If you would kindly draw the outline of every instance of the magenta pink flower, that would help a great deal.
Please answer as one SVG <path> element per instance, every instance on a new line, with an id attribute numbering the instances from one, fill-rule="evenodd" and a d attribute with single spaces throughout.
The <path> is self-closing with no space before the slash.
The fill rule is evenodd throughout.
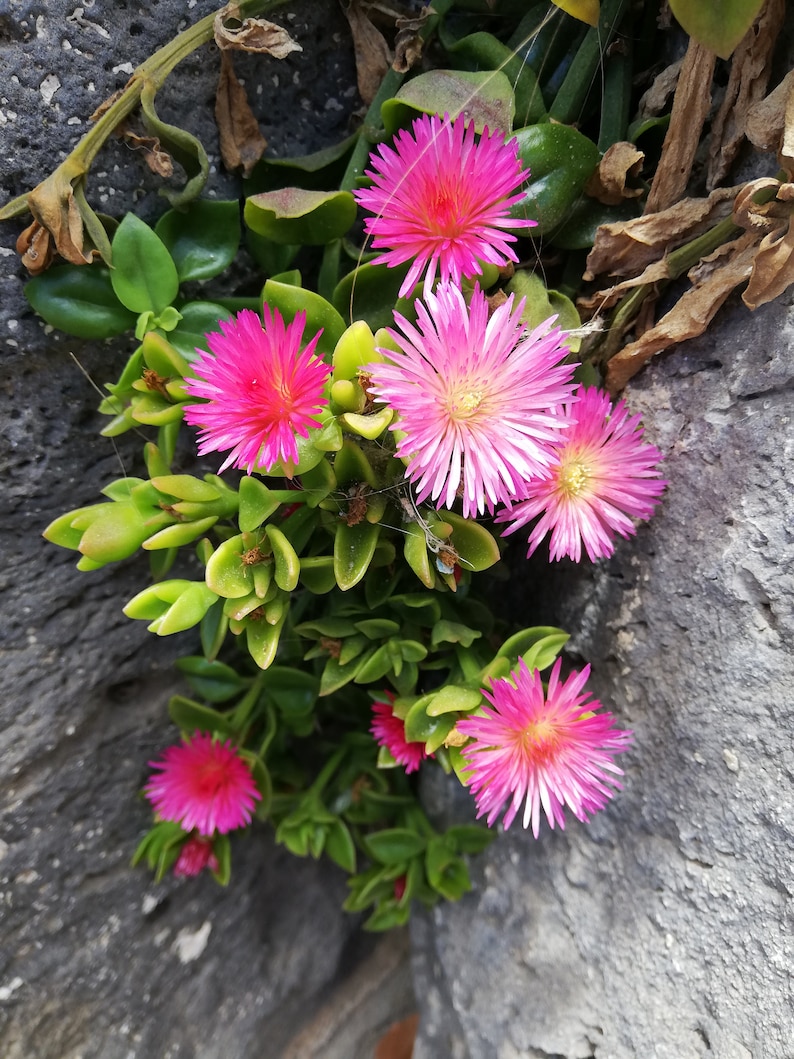
<path id="1" fill-rule="evenodd" d="M 662 455 L 654 446 L 642 440 L 643 431 L 639 424 L 639 416 L 630 417 L 622 399 L 613 407 L 607 394 L 595 387 L 579 390 L 579 401 L 574 405 L 567 403 L 562 411 L 561 425 L 565 433 L 565 443 L 555 454 L 555 465 L 549 478 L 529 482 L 522 499 L 499 514 L 496 521 L 512 523 L 504 534 L 510 534 L 537 516 L 542 515 L 529 537 L 529 555 L 550 531 L 550 557 L 556 561 L 566 555 L 579 562 L 583 543 L 590 560 L 608 556 L 614 552 L 614 535 L 629 536 L 636 531 L 631 518 L 648 519 L 667 483 L 659 478 Z"/>
<path id="2" fill-rule="evenodd" d="M 493 691 L 482 690 L 493 708 L 483 707 L 484 716 L 472 716 L 459 721 L 456 730 L 475 739 L 461 750 L 468 763 L 468 784 L 475 798 L 479 817 L 487 813 L 487 824 L 491 826 L 507 802 L 503 824 L 508 828 L 523 803 L 523 828 L 531 823 L 534 836 L 538 838 L 541 807 L 551 828 L 565 826 L 564 805 L 568 807 L 577 819 L 585 822 L 590 814 L 603 808 L 621 783 L 614 777 L 623 773 L 613 762 L 614 755 L 627 749 L 632 741 L 632 732 L 613 730 L 613 716 L 609 713 L 596 714 L 602 704 L 581 693 L 591 671 L 588 665 L 580 672 L 572 672 L 566 683 L 559 680 L 561 660 L 554 662 L 545 696 L 539 671 L 530 672 L 523 660 L 509 678 L 493 681 Z"/>
<path id="3" fill-rule="evenodd" d="M 562 332 L 547 321 L 531 332 L 520 322 L 524 299 L 514 308 L 512 296 L 490 314 L 486 297 L 476 286 L 468 307 L 459 288 L 444 282 L 422 302 L 415 302 L 418 316 L 416 327 L 395 312 L 395 321 L 404 333 L 389 331 L 401 351 L 378 350 L 392 362 L 367 365 L 372 378 L 369 388 L 379 401 L 391 405 L 401 417 L 390 429 L 400 431 L 396 455 L 408 459 L 406 475 L 418 487 L 417 502 L 429 498 L 450 509 L 462 489 L 464 517 L 473 516 L 523 493 L 524 480 L 537 476 L 548 476 L 555 461 L 554 448 L 562 442 L 556 405 L 572 399 L 571 379 L 575 366 L 562 363 L 569 352 L 562 340 Z"/>
<path id="4" fill-rule="evenodd" d="M 423 743 L 406 741 L 404 721 L 395 715 L 391 702 L 375 701 L 372 706 L 373 720 L 370 731 L 378 745 L 385 747 L 397 763 L 403 765 L 407 774 L 417 771 L 422 761 L 428 757 Z M 384 692 L 389 698 L 393 698 L 389 692 Z"/>
<path id="5" fill-rule="evenodd" d="M 201 835 L 209 837 L 216 832 L 224 833 L 249 824 L 257 801 L 261 799 L 249 766 L 229 739 L 223 744 L 208 733 L 196 732 L 192 738 L 165 750 L 160 760 L 148 763 L 160 773 L 151 778 L 144 791 L 160 818 L 178 823 L 187 831 L 196 830 Z"/>
<path id="6" fill-rule="evenodd" d="M 190 877 L 198 875 L 206 866 L 211 871 L 216 872 L 219 868 L 219 863 L 213 851 L 212 843 L 192 835 L 183 845 L 173 868 L 173 874 L 177 877 Z"/>
<path id="7" fill-rule="evenodd" d="M 206 336 L 210 352 L 202 352 L 192 366 L 197 378 L 187 378 L 185 389 L 192 396 L 206 399 L 206 403 L 185 406 L 185 419 L 189 424 L 200 427 L 199 455 L 231 449 L 219 471 L 232 466 L 251 471 L 258 469 L 268 470 L 281 460 L 286 466 L 299 462 L 296 435 L 306 438 L 310 429 L 320 426 L 318 416 L 326 405 L 324 386 L 331 369 L 314 355 L 320 332 L 301 350 L 306 314 L 300 311 L 286 327 L 280 312 L 265 305 L 263 311 L 264 328 L 257 314 L 250 310 L 242 310 L 234 320 L 220 321 L 221 333 L 214 332 Z"/>
<path id="8" fill-rule="evenodd" d="M 364 173 L 374 181 L 372 187 L 353 192 L 359 204 L 375 215 L 365 221 L 365 231 L 373 237 L 372 247 L 387 250 L 375 260 L 393 267 L 409 261 L 413 262 L 399 292 L 402 297 L 411 291 L 426 267 L 425 294 L 430 289 L 438 270 L 442 279 L 453 279 L 458 285 L 462 277 L 480 275 L 480 261 L 501 266 L 518 259 L 510 244 L 516 237 L 503 229 L 531 226 L 537 222 L 510 218 L 508 209 L 523 198 L 521 193 L 513 194 L 530 176 L 518 157 L 516 141 L 505 142 L 502 133 L 485 131 L 476 139 L 473 122 L 466 125 L 465 119 L 422 115 L 413 122 L 413 132 L 402 130 L 395 137 L 394 148 L 382 144 L 371 157 L 373 167 Z"/>

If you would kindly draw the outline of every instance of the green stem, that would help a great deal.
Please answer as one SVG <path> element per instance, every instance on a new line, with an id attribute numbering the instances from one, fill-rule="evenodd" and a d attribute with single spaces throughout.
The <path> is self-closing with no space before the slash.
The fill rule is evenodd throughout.
<path id="1" fill-rule="evenodd" d="M 305 799 L 319 796 L 346 755 L 347 747 L 341 747 L 331 756 L 311 786 L 306 793 Z"/>
<path id="2" fill-rule="evenodd" d="M 197 48 L 213 39 L 216 11 L 182 32 L 137 67 L 124 87 L 55 172 L 61 172 L 67 181 L 73 182 L 86 174 L 98 152 L 117 127 L 138 105 L 144 87 L 151 83 L 157 91 L 177 65 Z M 273 10 L 285 4 L 288 0 L 238 0 L 239 17 L 242 19 Z M 27 193 L 7 203 L 0 211 L 0 220 L 5 220 L 24 213 L 27 209 Z"/>

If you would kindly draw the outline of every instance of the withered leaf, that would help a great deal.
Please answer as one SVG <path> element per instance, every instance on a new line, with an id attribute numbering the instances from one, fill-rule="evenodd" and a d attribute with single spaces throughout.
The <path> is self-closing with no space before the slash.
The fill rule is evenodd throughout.
<path id="1" fill-rule="evenodd" d="M 754 259 L 748 285 L 742 296 L 744 303 L 753 310 L 779 296 L 794 282 L 794 230 L 790 222 L 787 227 L 768 233 L 762 240 Z"/>
<path id="2" fill-rule="evenodd" d="M 670 97 L 674 93 L 680 74 L 683 60 L 679 60 L 667 67 L 657 75 L 650 87 L 640 98 L 638 108 L 638 115 L 640 119 L 657 116 L 665 110 Z"/>
<path id="3" fill-rule="evenodd" d="M 36 276 L 45 271 L 52 262 L 55 252 L 51 233 L 35 219 L 19 236 L 16 243 L 16 251 L 20 254 L 22 263 L 32 276 Z"/>
<path id="4" fill-rule="evenodd" d="M 665 257 L 652 262 L 639 274 L 612 286 L 579 297 L 576 301 L 576 306 L 583 318 L 588 318 L 614 306 L 627 292 L 637 287 L 667 281 L 670 277 Z"/>
<path id="5" fill-rule="evenodd" d="M 787 105 L 794 92 L 794 70 L 791 70 L 785 77 L 764 99 L 753 104 L 748 110 L 745 122 L 745 134 L 754 145 L 761 150 L 778 150 L 782 142 L 785 126 Z"/>
<path id="6" fill-rule="evenodd" d="M 145 162 L 153 173 L 164 178 L 172 177 L 174 170 L 173 160 L 168 152 L 163 149 L 158 137 L 138 133 L 124 125 L 117 131 L 121 138 L 133 149 L 143 151 Z"/>
<path id="7" fill-rule="evenodd" d="M 237 3 L 230 3 L 216 15 L 214 23 L 214 35 L 217 46 L 222 50 L 241 50 L 269 55 L 278 59 L 283 59 L 291 53 L 304 49 L 281 27 L 264 19 L 258 18 L 240 18 L 240 11 Z M 230 26 L 226 24 L 231 21 L 241 22 L 239 26 Z"/>
<path id="8" fill-rule="evenodd" d="M 359 0 L 350 0 L 349 4 L 343 4 L 343 8 L 349 23 L 354 45 L 358 89 L 363 102 L 368 106 L 372 102 L 389 67 L 392 59 L 389 47 L 383 35 L 373 24 L 367 14 L 368 5 Z"/>
<path id="9" fill-rule="evenodd" d="M 666 252 L 698 235 L 730 213 L 738 188 L 718 188 L 705 199 L 686 198 L 662 211 L 625 221 L 603 225 L 598 228 L 594 245 L 587 258 L 585 280 L 592 280 L 601 273 L 619 276 L 636 275 Z"/>
<path id="10" fill-rule="evenodd" d="M 690 38 L 675 94 L 670 123 L 665 138 L 660 158 L 645 207 L 645 212 L 649 214 L 663 209 L 680 199 L 687 186 L 703 126 L 711 104 L 711 84 L 716 58 L 715 54 Z"/>
<path id="11" fill-rule="evenodd" d="M 644 160 L 644 154 L 629 142 L 619 142 L 610 146 L 602 157 L 598 167 L 589 179 L 584 189 L 586 194 L 607 205 L 618 205 L 627 198 L 639 197 L 643 193 L 643 189 L 626 187 L 627 176 L 638 176 Z"/>
<path id="12" fill-rule="evenodd" d="M 709 189 L 716 187 L 724 178 L 737 155 L 745 134 L 745 125 L 749 108 L 764 98 L 771 70 L 771 57 L 781 29 L 785 12 L 785 0 L 767 0 L 751 28 L 739 44 L 732 57 L 730 75 L 723 100 L 711 126 L 707 183 Z"/>
<path id="13" fill-rule="evenodd" d="M 746 232 L 732 242 L 720 248 L 718 252 L 723 259 L 721 266 L 686 291 L 676 302 L 672 309 L 640 337 L 627 345 L 609 361 L 606 378 L 607 386 L 613 393 L 622 390 L 629 381 L 651 357 L 673 345 L 702 334 L 726 299 L 736 286 L 748 278 L 756 251 L 756 233 Z"/>
<path id="14" fill-rule="evenodd" d="M 76 264 L 87 264 L 93 260 L 94 252 L 84 250 L 84 234 L 83 221 L 70 179 L 62 169 L 58 169 L 28 194 L 28 208 L 36 221 L 50 232 L 55 244 L 55 249 L 66 261 Z M 37 241 L 35 246 L 31 245 L 38 255 L 35 260 L 40 261 L 43 242 Z M 31 233 L 30 240 L 36 239 L 36 233 Z M 30 257 L 30 247 L 27 252 Z"/>
<path id="15" fill-rule="evenodd" d="M 266 149 L 267 142 L 250 107 L 245 90 L 235 75 L 230 54 L 224 50 L 221 54 L 221 67 L 215 105 L 215 117 L 219 132 L 221 156 L 225 167 L 231 171 L 241 168 L 244 176 L 248 177 Z"/>
<path id="16" fill-rule="evenodd" d="M 423 48 L 423 40 L 421 32 L 424 24 L 430 16 L 436 14 L 430 3 L 416 16 L 401 16 L 395 23 L 397 30 L 394 49 L 395 53 L 392 68 L 397 72 L 406 73 L 420 61 Z"/>

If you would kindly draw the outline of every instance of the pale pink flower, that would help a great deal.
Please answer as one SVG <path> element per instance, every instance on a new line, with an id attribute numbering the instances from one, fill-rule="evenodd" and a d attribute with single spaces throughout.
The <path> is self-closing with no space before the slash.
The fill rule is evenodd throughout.
<path id="1" fill-rule="evenodd" d="M 177 877 L 190 877 L 198 875 L 206 866 L 211 871 L 216 872 L 219 868 L 219 863 L 214 853 L 212 843 L 192 835 L 182 846 L 173 868 L 173 874 Z"/>
<path id="2" fill-rule="evenodd" d="M 516 141 L 505 141 L 501 133 L 485 131 L 477 139 L 473 123 L 466 124 L 465 119 L 422 115 L 413 122 L 412 132 L 404 129 L 395 136 L 394 147 L 381 145 L 371 157 L 372 168 L 365 171 L 373 186 L 353 192 L 359 204 L 375 215 L 364 222 L 374 248 L 387 250 L 374 261 L 393 267 L 409 261 L 413 262 L 399 292 L 402 297 L 411 291 L 426 268 L 425 293 L 430 289 L 438 270 L 441 279 L 453 279 L 458 285 L 462 278 L 481 274 L 480 261 L 502 266 L 518 258 L 510 245 L 516 238 L 505 230 L 531 226 L 537 222 L 512 218 L 508 210 L 524 196 L 516 192 L 530 175 L 518 157 Z"/>
<path id="3" fill-rule="evenodd" d="M 148 763 L 160 773 L 151 778 L 144 791 L 160 818 L 178 823 L 187 831 L 196 830 L 201 836 L 212 836 L 215 832 L 224 833 L 249 824 L 257 802 L 261 797 L 253 778 L 250 767 L 229 739 L 224 744 L 208 733 L 196 732 L 192 738 L 166 749 L 160 760 Z"/>
<path id="4" fill-rule="evenodd" d="M 493 708 L 483 707 L 483 716 L 470 716 L 458 722 L 457 730 L 475 740 L 462 748 L 468 771 L 467 783 L 475 798 L 479 816 L 486 815 L 490 827 L 508 802 L 503 823 L 507 829 L 523 804 L 523 828 L 531 823 L 534 836 L 538 838 L 541 808 L 552 830 L 557 823 L 564 830 L 564 806 L 568 807 L 577 819 L 585 822 L 590 814 L 603 808 L 621 783 L 614 777 L 623 773 L 613 762 L 614 755 L 627 749 L 632 741 L 632 732 L 615 730 L 611 713 L 596 713 L 602 704 L 581 693 L 591 671 L 588 665 L 580 672 L 572 672 L 566 683 L 559 680 L 561 660 L 557 659 L 551 672 L 545 696 L 539 671 L 530 672 L 523 659 L 509 678 L 493 681 L 493 691 L 482 690 Z"/>
<path id="5" fill-rule="evenodd" d="M 242 310 L 234 320 L 219 320 L 220 331 L 206 335 L 210 353 L 203 351 L 192 367 L 197 378 L 187 378 L 185 388 L 191 396 L 205 398 L 206 403 L 185 406 L 185 419 L 189 424 L 200 427 L 199 454 L 230 450 L 219 471 L 232 466 L 248 470 L 269 469 L 280 460 L 287 466 L 298 461 L 297 435 L 306 438 L 310 429 L 320 426 L 318 416 L 327 404 L 324 394 L 325 384 L 331 369 L 314 354 L 320 331 L 301 349 L 306 314 L 300 311 L 286 327 L 280 312 L 264 305 L 262 321 L 252 310 Z"/>
<path id="6" fill-rule="evenodd" d="M 511 523 L 504 535 L 512 533 L 537 516 L 541 517 L 529 536 L 529 555 L 550 531 L 550 558 L 556 560 L 566 555 L 578 562 L 581 558 L 583 544 L 590 560 L 613 554 L 615 534 L 627 537 L 635 533 L 633 518 L 649 519 L 667 483 L 660 476 L 659 464 L 663 456 L 653 445 L 644 441 L 639 416 L 629 417 L 625 402 L 621 400 L 613 407 L 608 394 L 594 387 L 580 389 L 576 405 L 566 404 L 561 414 L 561 426 L 565 433 L 565 443 L 555 454 L 551 477 L 528 482 L 523 498 L 499 514 L 496 521 Z"/>
<path id="7" fill-rule="evenodd" d="M 378 745 L 386 748 L 397 763 L 404 766 L 406 774 L 417 771 L 422 761 L 428 757 L 423 743 L 406 741 L 404 721 L 395 715 L 391 702 L 376 701 L 372 704 L 373 720 L 370 731 Z M 389 692 L 384 692 L 389 698 L 393 698 Z"/>
<path id="8" fill-rule="evenodd" d="M 429 498 L 450 509 L 462 488 L 464 517 L 473 516 L 523 493 L 523 481 L 536 476 L 548 476 L 555 461 L 554 448 L 562 442 L 556 405 L 572 399 L 571 379 L 576 365 L 562 363 L 569 352 L 559 328 L 549 329 L 552 319 L 530 332 L 521 322 L 524 300 L 514 307 L 512 296 L 490 314 L 486 296 L 475 286 L 469 307 L 459 289 L 445 282 L 416 304 L 418 319 L 415 326 L 395 312 L 395 321 L 404 333 L 389 331 L 401 351 L 378 349 L 391 363 L 370 364 L 364 369 L 372 375 L 369 391 L 400 414 L 390 429 L 398 431 L 397 457 L 408 459 L 406 475 L 417 486 L 417 503 Z"/>

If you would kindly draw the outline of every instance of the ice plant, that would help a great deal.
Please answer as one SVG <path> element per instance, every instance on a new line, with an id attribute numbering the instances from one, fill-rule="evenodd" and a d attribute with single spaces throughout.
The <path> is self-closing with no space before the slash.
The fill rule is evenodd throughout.
<path id="1" fill-rule="evenodd" d="M 423 743 L 406 741 L 404 722 L 394 714 L 393 707 L 390 702 L 377 701 L 372 704 L 373 718 L 370 731 L 378 745 L 385 747 L 397 763 L 403 765 L 407 774 L 417 771 L 421 763 L 428 756 Z"/>
<path id="2" fill-rule="evenodd" d="M 523 828 L 530 826 L 537 839 L 542 809 L 551 828 L 565 826 L 564 807 L 568 807 L 577 819 L 587 821 L 588 815 L 603 808 L 614 792 L 609 787 L 622 787 L 615 777 L 623 772 L 613 762 L 614 755 L 627 749 L 632 740 L 632 732 L 615 730 L 611 713 L 596 713 L 602 704 L 582 691 L 590 672 L 589 665 L 579 672 L 572 672 L 567 681 L 559 681 L 561 660 L 555 661 L 545 694 L 539 671 L 530 672 L 523 659 L 509 678 L 493 681 L 493 691 L 482 691 L 492 706 L 483 708 L 483 716 L 471 716 L 458 722 L 457 731 L 474 739 L 461 750 L 467 764 L 467 782 L 475 798 L 479 817 L 484 815 L 490 827 L 507 803 L 503 825 L 507 829 L 523 804 Z"/>
<path id="3" fill-rule="evenodd" d="M 459 284 L 462 278 L 481 274 L 481 261 L 501 266 L 518 259 L 510 244 L 516 239 L 507 229 L 531 226 L 536 222 L 511 218 L 508 210 L 524 196 L 516 192 L 530 176 L 518 156 L 516 141 L 506 141 L 500 132 L 486 130 L 477 138 L 473 124 L 463 119 L 423 115 L 413 122 L 412 130 L 403 130 L 395 136 L 393 147 L 381 145 L 371 157 L 371 168 L 364 173 L 374 181 L 371 187 L 354 192 L 359 204 L 374 215 L 364 221 L 374 249 L 386 251 L 374 260 L 392 267 L 411 261 L 411 265 L 399 292 L 402 297 L 412 290 L 426 268 L 425 293 L 430 289 L 437 273 Z"/>
<path id="4" fill-rule="evenodd" d="M 314 353 L 320 331 L 301 349 L 306 314 L 300 311 L 287 326 L 278 310 L 264 305 L 262 322 L 252 310 L 242 310 L 235 319 L 218 321 L 221 331 L 206 335 L 209 352 L 203 351 L 192 367 L 197 378 L 186 379 L 185 389 L 191 396 L 205 399 L 203 403 L 185 406 L 185 419 L 189 424 L 200 427 L 199 455 L 230 450 L 219 471 L 232 466 L 247 470 L 270 469 L 280 460 L 286 469 L 299 461 L 296 435 L 306 438 L 310 429 L 320 426 L 318 416 L 326 405 L 324 389 L 330 370 Z"/>
<path id="5" fill-rule="evenodd" d="M 490 315 L 487 299 L 476 285 L 468 306 L 459 288 L 444 282 L 416 305 L 418 320 L 415 326 L 395 312 L 398 330 L 389 331 L 400 351 L 378 350 L 391 362 L 368 365 L 370 393 L 399 412 L 397 456 L 408 459 L 406 475 L 417 486 L 417 502 L 430 499 L 450 509 L 462 487 L 463 514 L 467 517 L 482 513 L 522 492 L 525 480 L 550 475 L 555 447 L 562 442 L 556 406 L 573 399 L 570 381 L 575 365 L 562 363 L 569 352 L 560 329 L 550 327 L 552 319 L 530 332 L 521 322 L 524 300 L 515 305 L 512 295 Z"/>
<path id="6" fill-rule="evenodd" d="M 556 560 L 568 556 L 578 562 L 581 558 L 582 544 L 591 560 L 613 554 L 615 533 L 627 538 L 636 531 L 632 518 L 649 519 L 667 483 L 660 478 L 659 466 L 662 456 L 658 449 L 644 441 L 639 416 L 630 416 L 623 400 L 613 406 L 608 395 L 595 387 L 581 389 L 577 404 L 567 403 L 561 413 L 561 427 L 565 433 L 565 443 L 556 451 L 551 476 L 528 482 L 524 498 L 499 514 L 496 521 L 511 523 L 505 534 L 510 534 L 540 515 L 540 519 L 529 534 L 529 555 L 550 532 L 550 558 Z"/>
<path id="7" fill-rule="evenodd" d="M 173 874 L 177 877 L 190 877 L 198 875 L 206 867 L 215 872 L 220 868 L 211 843 L 195 836 L 191 836 L 182 846 L 173 868 Z"/>
<path id="8" fill-rule="evenodd" d="M 196 732 L 192 739 L 186 739 L 183 744 L 167 747 L 160 760 L 148 763 L 159 773 L 151 778 L 144 791 L 160 818 L 179 823 L 186 831 L 195 830 L 201 835 L 209 837 L 216 832 L 225 833 L 250 823 L 257 801 L 261 799 L 248 764 L 240 755 L 230 740 L 222 743 L 208 733 Z"/>

